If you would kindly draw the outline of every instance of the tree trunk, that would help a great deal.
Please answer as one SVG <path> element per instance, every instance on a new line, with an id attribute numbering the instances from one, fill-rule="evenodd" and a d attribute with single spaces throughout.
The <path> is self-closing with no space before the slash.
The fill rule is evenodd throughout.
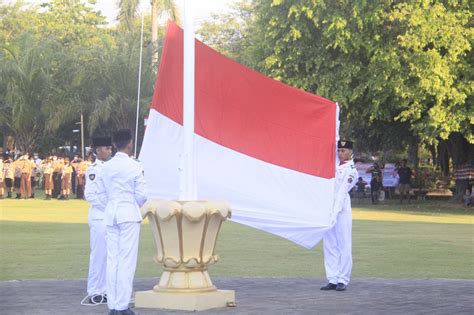
<path id="1" fill-rule="evenodd" d="M 408 159 L 411 164 L 413 164 L 415 169 L 418 169 L 419 165 L 419 157 L 418 152 L 419 146 L 418 139 L 414 138 L 410 144 L 409 143 L 408 154 Z"/>
<path id="2" fill-rule="evenodd" d="M 437 156 L 436 147 L 433 145 L 428 145 L 428 149 L 431 155 L 431 165 L 436 166 L 437 166 L 438 162 L 437 160 Z"/>
<path id="3" fill-rule="evenodd" d="M 445 177 L 449 175 L 449 157 L 447 147 L 447 141 L 445 140 L 440 140 L 438 144 L 438 164 L 443 176 Z"/>
<path id="4" fill-rule="evenodd" d="M 459 169 L 465 169 L 474 166 L 474 144 L 469 144 L 462 134 L 458 133 L 454 133 L 449 136 L 447 148 L 452 159 L 455 171 Z M 458 201 L 462 200 L 464 192 L 468 188 L 469 182 L 469 178 L 462 178 L 456 177 L 456 189 L 453 201 Z"/>

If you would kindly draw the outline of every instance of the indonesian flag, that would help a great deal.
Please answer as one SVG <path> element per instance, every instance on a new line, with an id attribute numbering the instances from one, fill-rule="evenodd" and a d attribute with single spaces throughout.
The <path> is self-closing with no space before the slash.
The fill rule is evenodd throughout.
<path id="1" fill-rule="evenodd" d="M 317 244 L 330 226 L 330 218 L 333 206 L 336 157 L 337 118 L 338 112 L 337 104 L 327 99 L 299 90 L 267 77 L 227 58 L 196 40 L 195 54 L 195 135 L 194 144 L 197 179 L 197 192 L 200 200 L 223 200 L 228 202 L 232 209 L 232 220 L 281 236 L 308 248 Z M 150 199 L 178 199 L 180 183 L 180 158 L 183 148 L 183 32 L 177 25 L 170 22 L 166 36 L 160 66 L 140 157 L 144 166 Z"/>

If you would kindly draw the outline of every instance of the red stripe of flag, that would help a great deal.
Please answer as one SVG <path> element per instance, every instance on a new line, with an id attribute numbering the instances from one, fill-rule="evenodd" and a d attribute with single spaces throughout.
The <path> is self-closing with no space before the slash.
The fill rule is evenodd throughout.
<path id="1" fill-rule="evenodd" d="M 335 138 L 336 118 L 336 104 L 328 99 L 305 92 L 264 76 L 223 56 L 200 42 L 196 40 L 195 57 L 196 62 L 195 73 L 195 131 L 199 135 L 221 145 L 260 160 L 297 171 L 325 178 L 333 178 L 335 173 L 335 162 L 336 142 Z M 182 125 L 183 108 L 183 31 L 173 23 L 169 23 L 153 99 L 152 108 L 178 123 Z"/>

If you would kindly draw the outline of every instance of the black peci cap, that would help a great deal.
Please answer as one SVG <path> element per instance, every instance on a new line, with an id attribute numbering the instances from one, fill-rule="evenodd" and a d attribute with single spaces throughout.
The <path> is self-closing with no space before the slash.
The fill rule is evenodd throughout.
<path id="1" fill-rule="evenodd" d="M 353 142 L 348 140 L 339 140 L 337 146 L 338 144 L 338 148 L 354 149 L 353 148 Z"/>
<path id="2" fill-rule="evenodd" d="M 107 146 L 112 146 L 111 137 L 105 136 L 99 136 L 95 137 L 92 137 L 92 146 L 96 147 Z"/>
<path id="3" fill-rule="evenodd" d="M 115 143 L 120 142 L 124 142 L 132 140 L 132 134 L 130 129 L 120 129 L 113 134 L 113 142 Z"/>

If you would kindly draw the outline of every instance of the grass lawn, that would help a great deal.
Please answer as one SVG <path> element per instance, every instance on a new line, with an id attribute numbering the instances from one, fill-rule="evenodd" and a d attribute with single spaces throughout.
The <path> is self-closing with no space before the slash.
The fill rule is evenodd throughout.
<path id="1" fill-rule="evenodd" d="M 410 278 L 435 278 L 474 279 L 474 210 L 444 202 L 427 202 L 417 201 L 409 205 L 400 205 L 395 202 L 380 205 L 354 204 L 353 241 L 353 277 Z M 79 200 L 59 201 L 46 201 L 34 200 L 0 200 L 0 280 L 27 279 L 74 279 L 87 277 L 89 233 L 87 223 L 87 203 Z M 281 238 L 233 222 L 225 222 L 221 231 L 216 252 L 222 259 L 209 269 L 212 276 L 287 277 L 313 277 L 324 278 L 322 243 L 310 251 Z M 142 226 L 137 272 L 136 277 L 158 277 L 161 269 L 153 263 L 154 250 L 150 227 L 145 222 Z"/>

